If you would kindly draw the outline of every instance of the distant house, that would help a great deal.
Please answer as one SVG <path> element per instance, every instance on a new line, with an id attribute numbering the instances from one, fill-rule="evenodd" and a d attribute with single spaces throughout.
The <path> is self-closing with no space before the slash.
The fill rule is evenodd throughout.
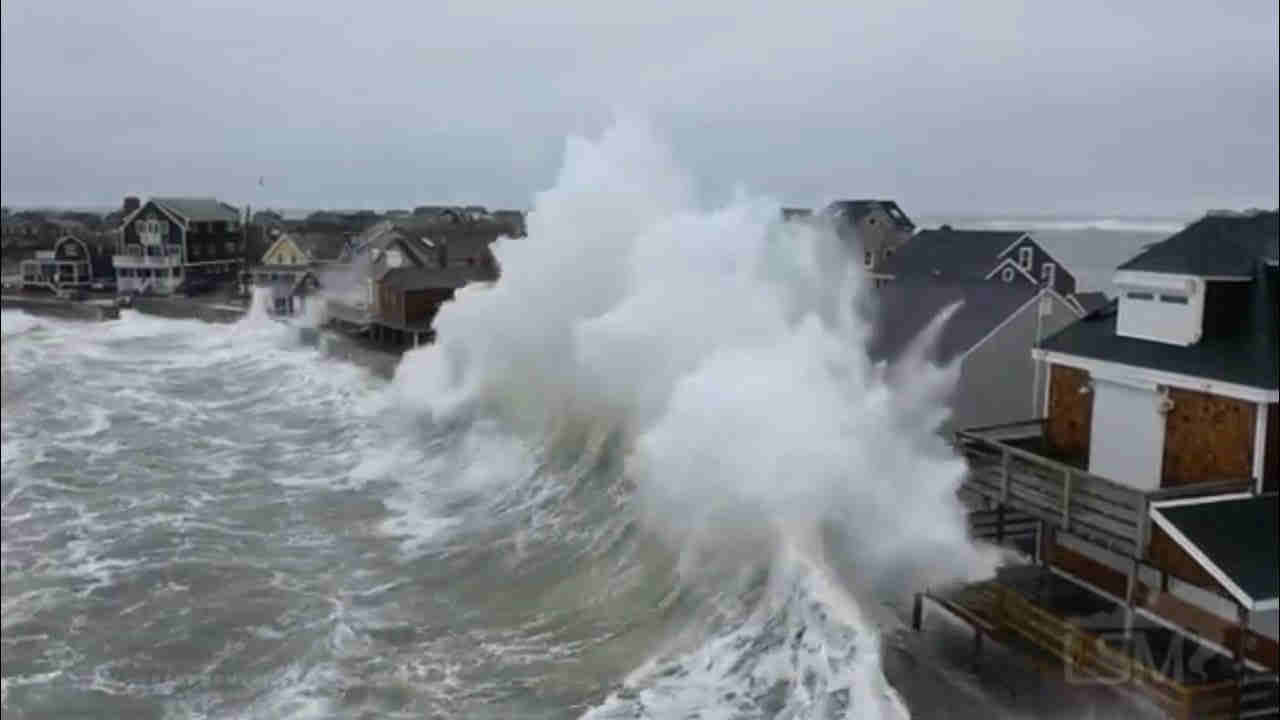
<path id="1" fill-rule="evenodd" d="M 327 302 L 327 315 L 332 323 L 351 332 L 368 334 L 378 340 L 402 346 L 411 346 L 430 339 L 430 324 L 440 304 L 452 298 L 454 290 L 472 282 L 492 282 L 498 278 L 499 269 L 490 247 L 507 226 L 491 221 L 476 221 L 470 216 L 455 210 L 447 210 L 438 215 L 419 215 L 412 218 L 384 221 L 368 229 L 352 242 L 343 258 L 343 266 L 350 268 L 346 293 L 338 293 Z"/>
<path id="2" fill-rule="evenodd" d="M 906 277 L 927 277 L 949 279 L 981 279 L 1007 284 L 1023 284 L 1033 287 L 1048 286 L 1070 301 L 1076 290 L 1075 277 L 1035 241 L 1029 233 L 1020 231 L 960 230 L 945 225 L 935 230 L 922 230 L 895 251 L 871 272 L 878 286 Z"/>
<path id="3" fill-rule="evenodd" d="M 27 288 L 40 288 L 56 291 L 72 288 L 88 289 L 95 286 L 102 286 L 112 275 L 111 256 L 102 248 L 71 235 L 66 235 L 54 241 L 52 249 L 37 251 L 35 257 L 21 262 L 22 287 Z"/>
<path id="4" fill-rule="evenodd" d="M 1081 672 L 1106 674 L 1105 666 L 1126 663 L 1124 679 L 1147 691 L 1173 717 L 1275 717 L 1280 710 L 1276 689 L 1280 657 L 1277 629 L 1280 588 L 1277 534 L 1280 515 L 1280 361 L 1280 225 L 1275 211 L 1225 217 L 1206 216 L 1119 266 L 1113 280 L 1122 292 L 1116 301 L 1047 337 L 1033 353 L 1050 371 L 1035 413 L 1022 423 L 968 428 L 954 435 L 971 466 L 959 491 L 976 506 L 974 533 L 1006 543 L 1020 532 L 1033 562 L 1001 573 L 995 580 L 942 597 L 940 602 L 994 634 L 1007 632 L 1050 652 L 1060 652 L 1066 640 L 1090 652 L 1078 655 Z M 992 597 L 1003 611 L 990 613 Z"/>
<path id="5" fill-rule="evenodd" d="M 119 246 L 114 260 L 118 292 L 168 295 L 178 292 L 192 293 L 210 289 L 235 278 L 242 261 L 242 233 L 239 209 L 212 198 L 186 197 L 159 197 L 150 199 L 125 219 L 119 239 Z"/>
<path id="6" fill-rule="evenodd" d="M 881 288 L 874 299 L 873 337 L 867 349 L 872 359 L 893 364 L 904 358 L 930 323 L 951 306 L 960 304 L 942 328 L 925 360 L 941 365 L 958 362 L 961 368 L 954 393 L 948 400 L 952 415 L 942 430 L 1022 420 L 1037 409 L 1047 376 L 1042 364 L 1031 357 L 1030 351 L 1045 337 L 1077 320 L 1082 315 L 1077 307 L 1050 288 L 1040 288 L 1025 284 L 994 284 L 975 280 L 943 281 L 913 277 Z"/>
<path id="7" fill-rule="evenodd" d="M 440 247 L 419 233 L 409 231 L 392 221 L 385 221 L 366 230 L 349 243 L 341 258 L 341 265 L 334 265 L 334 270 L 345 269 L 347 274 L 340 286 L 330 293 L 326 305 L 326 313 L 331 322 L 347 331 L 361 334 L 373 332 L 378 321 L 378 282 L 388 271 L 403 268 L 420 268 L 438 270 L 443 267 Z"/>
<path id="8" fill-rule="evenodd" d="M 808 208 L 783 207 L 781 210 L 781 216 L 784 222 L 808 218 L 813 215 L 813 211 Z"/>
<path id="9" fill-rule="evenodd" d="M 893 200 L 843 200 L 830 203 L 820 214 L 834 221 L 837 234 L 847 246 L 861 253 L 864 267 L 873 271 L 913 236 L 916 226 Z"/>
<path id="10" fill-rule="evenodd" d="M 460 270 L 410 266 L 387 269 L 376 281 L 377 297 L 374 334 L 375 339 L 403 346 L 417 346 L 433 337 L 432 322 L 442 304 L 453 299 L 456 290 L 467 285 L 470 279 L 467 273 Z"/>
<path id="11" fill-rule="evenodd" d="M 255 286 L 270 288 L 272 292 L 272 311 L 281 314 L 292 314 L 305 308 L 306 297 L 322 287 L 325 270 L 341 260 L 348 247 L 347 238 L 331 233 L 282 233 L 262 256 L 260 265 L 253 270 Z"/>

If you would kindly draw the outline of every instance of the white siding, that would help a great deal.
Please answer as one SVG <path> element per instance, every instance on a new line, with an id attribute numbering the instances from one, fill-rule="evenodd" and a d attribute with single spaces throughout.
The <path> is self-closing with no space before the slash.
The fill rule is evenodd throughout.
<path id="1" fill-rule="evenodd" d="M 1201 338 L 1205 288 L 1202 280 L 1191 277 L 1132 272 L 1119 272 L 1114 280 L 1121 290 L 1117 320 L 1117 334 L 1124 336 L 1184 346 L 1196 343 Z"/>
<path id="2" fill-rule="evenodd" d="M 1095 393 L 1091 427 L 1089 472 L 1145 491 L 1157 489 L 1160 483 L 1166 417 L 1160 412 L 1160 398 L 1154 389 L 1141 388 L 1095 378 L 1093 392 Z"/>

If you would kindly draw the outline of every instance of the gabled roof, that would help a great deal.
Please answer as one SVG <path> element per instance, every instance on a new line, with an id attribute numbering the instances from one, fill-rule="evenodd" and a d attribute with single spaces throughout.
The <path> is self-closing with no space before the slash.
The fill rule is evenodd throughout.
<path id="1" fill-rule="evenodd" d="M 239 209 L 210 197 L 154 197 L 149 200 L 188 222 L 237 221 L 240 216 Z"/>
<path id="2" fill-rule="evenodd" d="M 998 264 L 1000 253 L 1027 234 L 1019 231 L 971 230 L 956 230 L 944 225 L 941 229 L 920 231 L 888 257 L 875 272 L 898 277 L 911 276 L 930 276 L 960 278 L 984 277 Z"/>
<path id="3" fill-rule="evenodd" d="M 306 254 L 309 260 L 322 262 L 339 260 L 348 243 L 344 236 L 328 233 L 307 233 L 303 234 L 287 233 L 287 236 L 299 250 Z"/>
<path id="4" fill-rule="evenodd" d="M 824 214 L 843 217 L 854 222 L 862 219 L 878 208 L 883 209 L 887 215 L 891 218 L 898 229 L 909 231 L 914 230 L 915 225 L 893 200 L 876 200 L 862 199 L 860 200 L 844 200 L 831 202 L 824 210 Z"/>
<path id="5" fill-rule="evenodd" d="M 1280 297 L 1275 268 L 1270 268 L 1249 285 L 1250 300 L 1242 310 L 1237 329 L 1231 332 L 1207 333 L 1196 343 L 1187 347 L 1116 335 L 1117 305 L 1115 301 L 1046 339 L 1041 346 L 1044 350 L 1064 354 L 1270 390 L 1280 387 L 1280 371 L 1277 360 L 1280 344 L 1278 337 L 1277 309 Z"/>
<path id="6" fill-rule="evenodd" d="M 396 290 L 409 291 L 432 289 L 456 289 L 465 286 L 470 279 L 462 269 L 454 268 L 439 269 L 435 268 L 403 267 L 389 270 L 380 277 L 379 284 Z"/>
<path id="7" fill-rule="evenodd" d="M 1012 285 L 971 280 L 955 282 L 934 281 L 919 279 L 891 283 L 875 292 L 876 306 L 874 312 L 873 335 L 867 351 L 873 360 L 893 360 L 902 354 L 938 314 L 955 303 L 963 303 L 944 326 L 937 341 L 932 361 L 946 363 L 974 348 L 993 331 L 1039 295 L 1040 288 L 1020 283 Z"/>
<path id="8" fill-rule="evenodd" d="M 1280 253 L 1280 226 L 1276 210 L 1248 215 L 1209 215 L 1191 224 L 1167 239 L 1148 248 L 1134 258 L 1119 266 L 1119 270 L 1212 277 L 1252 277 L 1258 260 L 1275 264 Z"/>
<path id="9" fill-rule="evenodd" d="M 1277 542 L 1279 505 L 1275 494 L 1257 496 L 1221 496 L 1154 504 L 1151 510 L 1152 520 L 1177 544 L 1190 555 L 1239 602 L 1253 611 L 1277 609 L 1280 586 L 1280 546 Z"/>

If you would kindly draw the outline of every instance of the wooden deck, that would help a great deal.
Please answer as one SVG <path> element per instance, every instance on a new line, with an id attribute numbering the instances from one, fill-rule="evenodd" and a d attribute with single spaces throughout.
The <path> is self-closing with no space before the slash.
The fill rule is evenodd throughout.
<path id="1" fill-rule="evenodd" d="M 1180 497 L 1231 492 L 1248 491 L 1252 482 L 1246 478 L 1145 492 L 1091 473 L 1082 468 L 1081 458 L 1057 458 L 1044 454 L 1044 421 L 1037 420 L 961 431 L 955 434 L 956 447 L 969 459 L 970 470 L 962 491 L 984 501 L 991 507 L 1002 505 L 1042 521 L 1051 528 L 1077 535 L 1101 547 L 1131 557 L 1144 557 L 1150 539 L 1149 509 L 1152 502 Z"/>
<path id="2" fill-rule="evenodd" d="M 1235 676 L 1230 661 L 1223 658 L 1190 667 L 1180 655 L 1173 662 L 1170 648 L 1177 635 L 1157 626 L 1138 627 L 1133 636 L 1143 639 L 1126 647 L 1117 629 L 1106 626 L 1107 608 L 1098 605 L 1096 596 L 1080 606 L 1080 597 L 1060 584 L 1068 581 L 1049 575 L 1039 577 L 1029 586 L 1025 574 L 1021 581 L 1007 577 L 926 595 L 933 601 L 974 628 L 979 635 L 1056 660 L 1073 682 L 1138 689 L 1174 718 L 1223 718 L 1250 717 L 1249 712 L 1275 713 L 1276 693 L 1274 675 Z M 1178 650 L 1194 658 L 1196 646 Z M 1087 618 L 1095 618 L 1092 627 Z"/>

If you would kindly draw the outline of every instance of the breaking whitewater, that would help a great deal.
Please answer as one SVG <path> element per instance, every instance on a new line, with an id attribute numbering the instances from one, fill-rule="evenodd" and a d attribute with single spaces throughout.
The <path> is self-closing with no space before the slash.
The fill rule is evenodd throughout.
<path id="1" fill-rule="evenodd" d="M 812 228 L 779 224 L 776 204 L 746 197 L 712 211 L 695 207 L 696 190 L 644 127 L 623 122 L 596 141 L 571 140 L 555 187 L 537 196 L 527 238 L 498 243 L 503 280 L 492 288 L 468 288 L 438 316 L 439 344 L 409 353 L 390 384 L 327 359 L 259 312 L 230 327 L 125 314 L 119 322 L 89 325 L 3 313 L 3 707 L 5 718 L 457 717 L 462 718 L 895 718 L 952 701 L 919 688 L 944 674 L 919 655 L 895 690 L 884 669 L 905 597 L 927 585 L 990 574 L 995 559 L 968 543 L 955 491 L 965 467 L 932 431 L 944 417 L 950 373 L 920 361 L 929 339 L 897 368 L 875 367 L 865 356 L 864 281 L 831 238 Z M 962 672 L 950 681 L 978 708 L 997 712 Z"/>

